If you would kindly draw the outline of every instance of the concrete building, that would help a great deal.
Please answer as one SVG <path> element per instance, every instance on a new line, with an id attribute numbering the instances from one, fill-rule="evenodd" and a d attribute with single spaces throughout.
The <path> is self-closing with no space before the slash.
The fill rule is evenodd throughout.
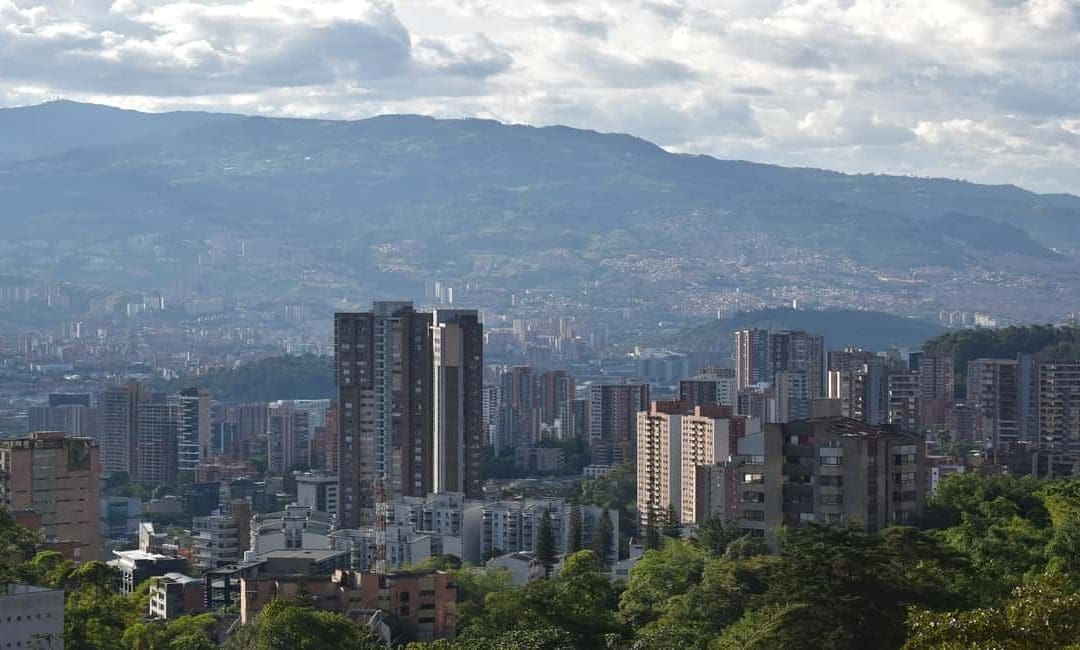
<path id="1" fill-rule="evenodd" d="M 153 618 L 165 620 L 171 620 L 183 615 L 190 614 L 202 611 L 205 605 L 205 590 L 203 580 L 191 577 L 181 573 L 170 572 L 165 574 L 152 584 L 149 594 L 150 598 L 149 615 Z"/>
<path id="2" fill-rule="evenodd" d="M 193 531 L 192 544 L 194 552 L 193 565 L 204 570 L 214 569 L 239 561 L 245 549 L 240 545 L 239 526 L 236 516 L 229 514 L 216 514 L 207 516 L 193 518 L 192 527 Z"/>
<path id="3" fill-rule="evenodd" d="M 335 519 L 338 511 L 338 492 L 339 478 L 335 475 L 319 472 L 296 473 L 297 505 L 310 508 L 315 512 Z"/>
<path id="4" fill-rule="evenodd" d="M 574 378 L 564 371 L 558 370 L 544 373 L 539 376 L 537 383 L 537 397 L 541 430 L 556 432 L 552 437 L 559 439 L 565 439 L 572 438 L 575 429 L 573 404 L 576 394 Z"/>
<path id="5" fill-rule="evenodd" d="M 415 311 L 411 303 L 377 301 L 369 313 L 338 313 L 335 318 L 335 369 L 339 411 L 339 517 L 343 527 L 353 528 L 373 522 L 376 481 L 382 480 L 387 498 L 427 495 L 433 488 L 432 411 L 432 315 Z"/>
<path id="6" fill-rule="evenodd" d="M 484 447 L 483 394 L 483 330 L 477 312 L 469 310 L 436 310 L 433 317 L 432 340 L 433 372 L 433 466 L 432 489 L 436 492 L 461 492 L 472 498 L 480 498 L 482 494 L 482 471 Z"/>
<path id="7" fill-rule="evenodd" d="M 296 468 L 310 468 L 311 415 L 309 410 L 291 401 L 278 401 L 270 404 L 267 410 L 267 473 L 274 476 L 282 476 Z"/>
<path id="8" fill-rule="evenodd" d="M 1080 363 L 1055 363 L 1041 363 L 1038 372 L 1038 439 L 1036 443 L 1038 450 L 1037 474 L 1044 476 L 1070 476 L 1080 474 Z"/>
<path id="9" fill-rule="evenodd" d="M 113 551 L 115 558 L 107 564 L 118 570 L 121 576 L 120 585 L 120 594 L 131 594 L 144 581 L 150 578 L 162 576 L 171 573 L 185 573 L 188 569 L 188 562 L 182 558 L 137 550 Z"/>
<path id="10" fill-rule="evenodd" d="M 396 635 L 403 641 L 431 641 L 437 639 L 452 639 L 454 635 L 457 592 L 453 577 L 445 572 L 434 572 L 376 574 L 337 570 L 327 576 L 321 572 L 302 575 L 276 573 L 272 560 L 256 578 L 244 579 L 241 621 L 246 623 L 274 598 L 294 598 L 303 587 L 320 609 L 345 614 L 357 614 L 370 611 L 384 611 L 402 624 Z"/>
<path id="11" fill-rule="evenodd" d="M 810 399 L 825 397 L 825 353 L 823 337 L 800 331 L 781 331 L 768 333 L 768 375 L 763 381 L 775 382 L 778 373 L 805 373 Z"/>
<path id="12" fill-rule="evenodd" d="M 735 332 L 735 369 L 736 385 L 739 390 L 762 383 L 771 383 L 772 379 L 769 372 L 768 331 L 761 329 L 746 329 Z"/>
<path id="13" fill-rule="evenodd" d="M 499 377 L 498 438 L 495 450 L 499 452 L 533 444 L 539 440 L 540 424 L 540 413 L 536 391 L 536 380 L 532 369 L 527 366 L 517 366 L 504 371 Z"/>
<path id="14" fill-rule="evenodd" d="M 532 447 L 518 447 L 515 452 L 515 467 L 525 472 L 529 475 L 546 474 L 559 474 L 565 467 L 565 452 L 560 448 Z"/>
<path id="15" fill-rule="evenodd" d="M 517 588 L 523 587 L 530 582 L 547 577 L 547 570 L 531 551 L 508 553 L 492 558 L 485 563 L 485 567 L 490 570 L 506 570 L 510 577 L 510 584 Z"/>
<path id="16" fill-rule="evenodd" d="M 295 505 L 289 505 L 284 511 L 257 515 L 252 518 L 251 529 L 251 550 L 261 555 L 273 551 L 295 549 L 325 550 L 331 548 L 330 535 L 336 528 L 335 523 L 330 516 L 315 512 L 312 508 Z"/>
<path id="17" fill-rule="evenodd" d="M 899 431 L 890 426 L 873 426 L 847 418 L 829 418 L 765 426 L 761 433 L 750 435 L 738 442 L 737 470 L 734 476 L 740 496 L 738 525 L 775 543 L 775 530 L 780 526 L 800 526 L 807 522 L 834 524 L 858 522 L 873 533 L 889 525 L 910 525 L 920 516 L 925 506 L 925 444 L 921 437 Z"/>
<path id="18" fill-rule="evenodd" d="M 133 477 L 137 466 L 136 456 L 137 450 L 138 418 L 139 404 L 143 396 L 143 389 L 138 383 L 133 382 L 111 387 L 102 392 L 99 399 L 99 415 L 101 419 L 99 431 L 102 453 L 102 466 L 105 477 L 121 471 Z"/>
<path id="19" fill-rule="evenodd" d="M 100 515 L 100 494 L 101 466 L 100 449 L 92 439 L 67 437 L 58 432 L 39 432 L 23 437 L 0 440 L 0 505 L 13 512 L 32 511 L 40 520 L 41 530 L 47 542 L 67 544 L 75 561 L 97 560 L 101 552 Z"/>
<path id="20" fill-rule="evenodd" d="M 211 403 L 210 394 L 207 389 L 183 389 L 175 399 L 179 427 L 178 436 L 178 474 L 181 481 L 192 483 L 195 479 L 195 471 L 197 466 L 211 457 Z"/>
<path id="21" fill-rule="evenodd" d="M 951 355 L 922 354 L 919 358 L 917 368 L 919 383 L 920 417 L 922 426 L 928 427 L 946 424 L 947 409 L 956 401 L 955 384 L 954 361 Z"/>
<path id="22" fill-rule="evenodd" d="M 1012 449 L 1020 439 L 1020 411 L 1019 396 L 1020 364 L 1018 360 L 1000 359 L 977 359 L 968 362 L 967 401 L 973 412 L 973 435 L 976 440 L 995 452 Z"/>
<path id="23" fill-rule="evenodd" d="M 28 650 L 64 650 L 64 591 L 17 584 L 4 585 L 0 595 L 0 646 Z"/>
<path id="24" fill-rule="evenodd" d="M 678 400 L 687 404 L 688 408 L 692 409 L 696 406 L 707 406 L 718 404 L 735 407 L 737 403 L 738 389 L 733 368 L 711 368 L 690 379 L 684 379 L 679 382 L 679 391 Z"/>
<path id="25" fill-rule="evenodd" d="M 775 375 L 775 388 L 777 407 L 777 421 L 781 423 L 810 418 L 813 413 L 813 404 L 814 400 L 812 396 L 813 386 L 809 373 L 799 371 L 795 372 L 781 371 Z"/>
<path id="26" fill-rule="evenodd" d="M 917 372 L 890 372 L 887 378 L 888 402 L 888 411 L 887 422 L 901 429 L 908 431 L 918 431 L 922 420 L 919 409 L 922 404 L 919 396 L 921 392 L 920 377 Z"/>
<path id="27" fill-rule="evenodd" d="M 89 395 L 59 396 L 51 394 L 49 406 L 31 407 L 28 410 L 29 431 L 58 431 L 74 437 L 81 437 L 98 438 L 98 414 L 96 409 L 91 407 L 89 403 Z M 75 403 L 64 403 L 70 400 L 52 400 L 56 397 L 62 398 L 73 397 L 80 399 L 70 401 Z"/>
<path id="28" fill-rule="evenodd" d="M 590 387 L 589 439 L 593 449 L 593 463 L 599 465 L 610 465 L 615 466 L 625 463 L 634 463 L 636 455 L 638 413 L 648 409 L 649 401 L 649 384 L 623 383 L 621 384 L 598 384 Z"/>
<path id="29" fill-rule="evenodd" d="M 481 507 L 481 554 L 484 559 L 508 553 L 531 552 L 535 547 L 535 536 L 545 509 L 550 513 L 558 553 L 564 553 L 568 547 L 569 521 L 571 505 L 562 499 L 529 499 L 518 501 L 500 501 L 484 503 Z M 581 506 L 583 539 L 588 546 L 592 535 L 606 511 L 597 506 Z M 612 563 L 618 559 L 618 541 L 619 533 L 617 512 L 606 512 L 612 524 L 613 540 L 608 559 Z"/>
<path id="30" fill-rule="evenodd" d="M 136 462 L 132 478 L 138 482 L 150 485 L 165 483 L 175 483 L 178 478 L 178 451 L 180 416 L 180 410 L 176 403 L 166 402 L 161 395 L 142 399 L 137 407 L 136 456 Z"/>
<path id="31" fill-rule="evenodd" d="M 696 524 L 701 516 L 709 511 L 708 500 L 698 489 L 703 480 L 698 473 L 710 471 L 701 469 L 728 462 L 735 452 L 736 442 L 746 434 L 747 419 L 734 417 L 730 406 L 697 406 L 691 412 L 682 402 L 654 402 L 649 411 L 638 414 L 639 454 L 637 464 L 637 503 L 643 526 L 648 524 L 652 516 L 664 521 L 669 506 L 674 506 L 683 524 Z"/>

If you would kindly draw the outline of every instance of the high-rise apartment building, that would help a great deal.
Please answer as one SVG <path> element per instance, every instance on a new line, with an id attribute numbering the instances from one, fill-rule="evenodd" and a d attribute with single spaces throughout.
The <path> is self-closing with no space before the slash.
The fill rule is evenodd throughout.
<path id="1" fill-rule="evenodd" d="M 759 329 L 746 329 L 735 332 L 735 374 L 737 389 L 743 389 L 758 384 L 771 381 L 769 370 L 769 334 L 767 330 Z"/>
<path id="2" fill-rule="evenodd" d="M 135 480 L 148 485 L 176 482 L 178 477 L 178 445 L 180 425 L 180 409 L 176 403 L 159 395 L 140 402 L 137 409 L 136 448 L 136 457 L 135 470 L 131 477 Z"/>
<path id="3" fill-rule="evenodd" d="M 335 318 L 335 375 L 338 388 L 339 432 L 340 519 L 343 527 L 354 528 L 373 520 L 375 484 L 381 481 L 388 499 L 403 496 L 424 496 L 432 490 L 432 380 L 432 314 L 416 312 L 410 302 L 376 302 L 369 313 L 338 313 Z"/>
<path id="4" fill-rule="evenodd" d="M 436 310 L 432 330 L 433 385 L 433 462 L 432 485 L 434 491 L 465 493 L 467 498 L 482 498 L 482 469 L 484 445 L 483 394 L 483 329 L 476 310 Z"/>
<path id="5" fill-rule="evenodd" d="M 775 530 L 781 526 L 797 527 L 809 522 L 830 524 L 859 523 L 872 533 L 891 525 L 909 525 L 919 517 L 926 505 L 925 441 L 919 436 L 898 431 L 889 425 L 873 426 L 845 418 L 825 418 L 781 424 L 769 424 L 759 433 L 749 435 L 738 442 L 737 471 L 731 474 L 739 495 L 738 527 L 768 538 L 775 545 Z"/>
<path id="6" fill-rule="evenodd" d="M 138 383 L 132 382 L 122 385 L 114 386 L 103 391 L 99 399 L 99 438 L 101 446 L 102 468 L 106 476 L 121 472 L 134 476 L 137 463 L 136 457 L 137 451 L 138 417 L 139 404 L 145 392 Z"/>
<path id="7" fill-rule="evenodd" d="M 570 438 L 574 427 L 572 403 L 575 397 L 575 383 L 573 377 L 564 371 L 558 370 L 544 373 L 539 376 L 537 384 L 537 397 L 540 414 L 540 422 L 542 433 L 546 431 L 549 437 L 556 437 L 560 439 Z"/>
<path id="8" fill-rule="evenodd" d="M 267 411 L 267 473 L 276 476 L 282 476 L 294 469 L 305 469 L 310 467 L 311 417 L 309 410 L 291 401 L 278 401 L 270 404 Z"/>
<path id="9" fill-rule="evenodd" d="M 178 455 L 178 472 L 180 480 L 184 482 L 193 482 L 195 478 L 195 470 L 198 465 L 211 457 L 211 402 L 209 390 L 192 388 L 181 391 L 175 400 L 178 408 L 179 426 Z"/>
<path id="10" fill-rule="evenodd" d="M 649 409 L 649 384 L 624 384 L 598 384 L 590 387 L 589 437 L 593 450 L 593 464 L 614 466 L 629 462 L 634 462 L 637 436 L 638 413 Z"/>
<path id="11" fill-rule="evenodd" d="M 788 422 L 812 417 L 814 398 L 812 397 L 813 383 L 809 373 L 800 371 L 782 371 L 775 374 L 776 412 L 776 422 Z"/>
<path id="12" fill-rule="evenodd" d="M 96 439 L 98 426 L 96 409 L 92 408 L 90 394 L 50 394 L 47 406 L 32 407 L 28 409 L 29 431 L 58 431 L 74 437 L 91 437 Z"/>
<path id="13" fill-rule="evenodd" d="M 499 435 L 499 390 L 498 386 L 488 384 L 483 387 L 483 397 L 482 405 L 484 424 L 484 440 L 486 445 L 490 445 L 497 448 Z"/>
<path id="14" fill-rule="evenodd" d="M 955 401 L 955 377 L 953 356 L 944 354 L 922 354 L 918 359 L 917 369 L 919 382 L 920 419 L 923 426 L 945 425 L 947 410 Z"/>
<path id="15" fill-rule="evenodd" d="M 767 351 L 768 355 L 767 368 L 768 375 L 763 381 L 773 382 L 778 373 L 802 373 L 806 374 L 810 400 L 825 397 L 825 353 L 823 337 L 800 331 L 769 332 L 767 339 Z"/>
<path id="16" fill-rule="evenodd" d="M 498 443 L 495 448 L 500 451 L 531 445 L 539 440 L 539 411 L 536 394 L 536 384 L 535 375 L 529 366 L 517 366 L 508 369 L 500 375 L 499 398 Z"/>
<path id="17" fill-rule="evenodd" d="M 890 372 L 887 377 L 888 407 L 887 422 L 903 430 L 910 431 L 917 431 L 921 421 L 919 409 L 921 405 L 920 394 L 920 377 L 918 372 Z"/>
<path id="18" fill-rule="evenodd" d="M 736 382 L 734 368 L 709 368 L 693 378 L 681 380 L 679 384 L 679 401 L 685 402 L 689 408 L 719 404 L 736 407 L 738 390 Z"/>
<path id="19" fill-rule="evenodd" d="M 968 362 L 967 402 L 973 409 L 973 434 L 976 440 L 981 442 L 994 451 L 1006 451 L 1012 449 L 1019 440 L 1020 426 L 1020 413 L 1019 394 L 1020 364 L 1018 360 L 1002 359 L 978 359 Z"/>
<path id="20" fill-rule="evenodd" d="M 31 511 L 40 517 L 41 529 L 47 543 L 56 543 L 65 548 L 71 548 L 74 559 L 85 561 L 99 559 L 101 550 L 100 523 L 100 482 L 102 469 L 99 446 L 91 439 L 68 437 L 58 432 L 36 432 L 24 437 L 0 440 L 0 505 L 12 512 Z"/>
<path id="21" fill-rule="evenodd" d="M 1038 374 L 1038 410 L 1039 438 L 1037 442 L 1039 453 L 1039 465 L 1035 468 L 1040 475 L 1065 476 L 1080 474 L 1080 363 L 1068 363 L 1050 362 L 1040 364 Z"/>
<path id="22" fill-rule="evenodd" d="M 694 524 L 708 511 L 700 501 L 699 484 L 699 469 L 728 461 L 734 452 L 736 443 L 746 432 L 746 419 L 733 417 L 731 406 L 695 406 L 691 411 L 682 401 L 652 402 L 649 411 L 638 413 L 637 438 L 637 506 L 644 526 L 654 517 L 663 522 L 669 507 L 675 507 L 682 523 Z"/>

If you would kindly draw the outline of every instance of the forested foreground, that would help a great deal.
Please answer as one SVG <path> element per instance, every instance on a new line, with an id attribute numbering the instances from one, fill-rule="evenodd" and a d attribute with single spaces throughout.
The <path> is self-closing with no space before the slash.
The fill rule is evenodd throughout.
<path id="1" fill-rule="evenodd" d="M 857 529 L 813 526 L 783 532 L 780 553 L 772 554 L 759 542 L 710 521 L 693 539 L 664 538 L 659 549 L 647 552 L 625 583 L 613 586 L 589 550 L 569 556 L 561 571 L 518 590 L 510 590 L 505 574 L 489 574 L 477 568 L 457 569 L 459 634 L 457 640 L 411 645 L 409 650 L 507 650 L 727 648 L 1054 648 L 1080 646 L 1080 481 L 1041 483 L 1033 479 L 969 474 L 950 477 L 942 484 L 922 528 L 891 528 L 873 536 Z M 196 649 L 213 647 L 211 639 L 219 622 L 213 614 L 184 618 L 166 625 L 144 621 L 146 586 L 130 598 L 111 594 L 111 569 L 97 562 L 76 568 L 50 552 L 35 554 L 35 538 L 0 515 L 0 578 L 68 589 L 65 634 L 66 648 Z M 339 615 L 317 611 L 303 600 L 276 604 L 227 643 L 233 648 L 376 648 L 373 638 Z"/>
<path id="2" fill-rule="evenodd" d="M 784 532 L 780 553 L 771 554 L 758 542 L 712 523 L 692 540 L 665 539 L 662 549 L 647 552 L 624 585 L 612 585 L 597 569 L 593 555 L 586 550 L 570 557 L 561 573 L 513 592 L 495 579 L 465 569 L 460 575 L 459 636 L 456 641 L 413 645 L 411 650 L 622 648 L 642 649 L 839 648 L 1058 648 L 1080 643 L 1080 481 L 1041 483 L 1033 479 L 967 474 L 948 478 L 934 500 L 924 528 L 891 528 L 872 536 L 855 527 L 833 528 L 813 525 Z"/>

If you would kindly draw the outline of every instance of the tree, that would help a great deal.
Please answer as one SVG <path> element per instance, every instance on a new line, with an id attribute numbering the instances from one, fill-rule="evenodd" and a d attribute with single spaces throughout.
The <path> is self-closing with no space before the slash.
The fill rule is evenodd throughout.
<path id="1" fill-rule="evenodd" d="M 383 647 L 382 643 L 340 614 L 315 610 L 287 601 L 276 599 L 266 605 L 255 620 L 244 626 L 229 641 L 225 647 L 237 650 L 319 650 L 325 648 L 339 648 L 345 650 L 375 650 Z"/>
<path id="2" fill-rule="evenodd" d="M 650 517 L 646 524 L 645 531 L 644 546 L 646 550 L 660 550 L 663 546 L 663 541 L 660 532 L 660 528 L 656 525 L 654 517 Z"/>
<path id="3" fill-rule="evenodd" d="M 40 536 L 16 524 L 11 514 L 4 508 L 0 508 L 0 584 L 4 584 L 16 578 L 17 571 L 22 565 L 33 557 L 37 546 L 40 541 Z"/>
<path id="4" fill-rule="evenodd" d="M 567 554 L 571 554 L 582 549 L 583 543 L 582 515 L 580 506 L 572 502 L 570 511 L 568 527 L 568 533 Z"/>
<path id="5" fill-rule="evenodd" d="M 664 536 L 670 539 L 679 539 L 681 536 L 681 518 L 674 504 L 670 504 L 668 507 L 665 520 L 663 526 L 662 532 Z"/>
<path id="6" fill-rule="evenodd" d="M 550 511 L 545 508 L 539 525 L 536 532 L 534 548 L 534 553 L 538 561 L 541 562 L 545 569 L 545 577 L 550 577 L 551 571 L 555 563 L 557 552 L 555 536 Z"/>
<path id="7" fill-rule="evenodd" d="M 732 523 L 725 524 L 720 516 L 716 513 L 711 513 L 698 527 L 696 539 L 700 547 L 708 551 L 713 555 L 719 557 L 724 555 L 730 543 L 746 534 Z"/>
<path id="8" fill-rule="evenodd" d="M 620 597 L 619 608 L 621 615 L 635 628 L 640 628 L 660 617 L 672 596 L 686 593 L 701 580 L 707 554 L 696 546 L 682 540 L 671 540 L 660 550 L 648 550 L 631 572 L 626 583 L 626 588 Z"/>
<path id="9" fill-rule="evenodd" d="M 606 507 L 596 525 L 591 545 L 591 549 L 599 561 L 605 566 L 609 564 L 609 559 L 614 541 L 614 532 L 611 520 L 611 512 Z"/>
<path id="10" fill-rule="evenodd" d="M 910 632 L 904 648 L 911 650 L 978 648 L 995 648 L 1003 650 L 1025 650 L 1031 648 L 1054 648 L 1075 647 L 1080 641 L 1080 594 L 1068 593 L 1063 576 L 1042 576 L 1030 584 L 1017 589 L 1003 608 L 994 608 L 936 613 L 924 610 L 915 610 L 908 618 Z"/>
<path id="11" fill-rule="evenodd" d="M 474 643 L 466 648 L 496 647 L 495 640 L 511 632 L 561 630 L 571 642 L 560 647 L 589 649 L 608 647 L 609 635 L 624 636 L 625 630 L 615 615 L 617 601 L 614 588 L 608 577 L 601 572 L 602 566 L 592 552 L 585 550 L 566 557 L 562 572 L 548 580 L 534 580 L 518 590 L 491 593 L 487 596 L 482 613 L 474 619 L 460 637 L 461 643 Z"/>

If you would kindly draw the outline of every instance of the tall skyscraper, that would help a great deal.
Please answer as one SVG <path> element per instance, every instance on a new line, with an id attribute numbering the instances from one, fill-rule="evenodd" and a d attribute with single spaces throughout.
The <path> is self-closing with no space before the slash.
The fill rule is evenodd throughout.
<path id="1" fill-rule="evenodd" d="M 599 465 L 618 465 L 629 462 L 634 462 L 637 436 L 638 413 L 649 409 L 649 384 L 623 384 L 598 384 L 590 387 L 589 439 L 593 449 L 593 463 Z"/>
<path id="2" fill-rule="evenodd" d="M 1003 359 L 978 359 L 968 362 L 967 402 L 973 409 L 973 434 L 976 440 L 982 442 L 989 448 L 995 451 L 1010 450 L 1019 440 L 1020 411 L 1019 398 L 1019 373 L 1020 365 L 1017 360 Z"/>
<path id="3" fill-rule="evenodd" d="M 764 381 L 775 381 L 775 376 L 780 372 L 806 373 L 810 400 L 825 397 L 825 354 L 823 337 L 800 331 L 782 331 L 768 333 L 768 376 Z"/>
<path id="4" fill-rule="evenodd" d="M 734 417 L 731 407 L 717 405 L 688 408 L 684 402 L 652 402 L 649 410 L 637 414 L 637 507 L 644 525 L 654 518 L 664 521 L 669 506 L 674 506 L 682 524 L 695 524 L 702 515 L 707 515 L 700 502 L 698 469 L 729 461 L 735 452 L 737 442 L 746 432 L 746 419 Z"/>
<path id="5" fill-rule="evenodd" d="M 267 423 L 267 473 L 276 476 L 282 476 L 294 469 L 310 469 L 310 445 L 312 436 L 311 417 L 309 410 L 291 401 L 278 401 L 270 404 L 268 408 Z"/>
<path id="6" fill-rule="evenodd" d="M 71 548 L 74 558 L 85 561 L 99 559 L 101 550 L 100 523 L 100 482 L 102 469 L 99 446 L 91 439 L 68 437 L 58 432 L 35 432 L 27 436 L 0 440 L 0 505 L 13 512 L 32 511 L 39 517 L 46 543 L 56 543 L 62 548 Z"/>
<path id="7" fill-rule="evenodd" d="M 575 397 L 575 383 L 573 377 L 564 371 L 559 370 L 546 372 L 539 376 L 537 388 L 537 396 L 539 404 L 541 429 L 557 432 L 559 438 L 572 438 L 573 424 L 572 420 L 573 416 L 572 402 Z"/>
<path id="8" fill-rule="evenodd" d="M 437 492 L 461 492 L 471 499 L 482 498 L 482 472 L 484 441 L 483 396 L 483 330 L 476 310 L 437 310 L 434 314 L 434 324 L 432 328 L 433 384 L 433 490 Z"/>
<path id="9" fill-rule="evenodd" d="M 812 384 L 809 373 L 781 371 L 775 375 L 775 389 L 777 405 L 776 421 L 782 423 L 811 418 L 813 414 Z"/>
<path id="10" fill-rule="evenodd" d="M 369 313 L 338 313 L 335 318 L 335 376 L 338 389 L 339 435 L 340 518 L 342 527 L 353 528 L 373 521 L 375 483 L 382 480 L 387 498 L 402 496 L 425 496 L 432 488 L 432 321 L 432 315 L 416 312 L 409 302 L 376 302 Z"/>
<path id="11" fill-rule="evenodd" d="M 539 440 L 539 409 L 537 404 L 535 375 L 529 366 L 518 366 L 506 370 L 500 377 L 499 404 L 499 442 L 495 447 L 500 451 L 531 445 Z"/>
<path id="12" fill-rule="evenodd" d="M 955 401 L 954 361 L 952 355 L 921 354 L 918 358 L 918 366 L 920 413 L 920 418 L 924 426 L 944 425 L 947 411 Z"/>
<path id="13" fill-rule="evenodd" d="M 209 390 L 192 388 L 181 391 L 176 400 L 179 418 L 178 463 L 178 472 L 180 480 L 184 482 L 193 482 L 195 478 L 195 470 L 199 463 L 207 460 L 211 455 L 211 402 Z"/>
<path id="14" fill-rule="evenodd" d="M 735 375 L 737 388 L 740 390 L 753 385 L 765 382 L 770 382 L 769 369 L 768 331 L 761 329 L 746 329 L 735 332 Z"/>
<path id="15" fill-rule="evenodd" d="M 162 394 L 140 401 L 137 410 L 136 457 L 135 470 L 132 477 L 139 482 L 147 484 L 174 483 L 178 477 L 178 448 L 180 424 L 180 408 L 172 399 L 167 401 Z"/>
<path id="16" fill-rule="evenodd" d="M 136 456 L 137 450 L 138 417 L 139 403 L 143 396 L 143 390 L 138 383 L 132 382 L 127 384 L 110 387 L 101 394 L 99 401 L 100 433 L 102 464 L 102 470 L 107 477 L 120 471 L 133 477 L 137 464 Z"/>
<path id="17" fill-rule="evenodd" d="M 1038 371 L 1038 394 L 1039 434 L 1038 445 L 1040 461 L 1039 475 L 1068 476 L 1080 473 L 1080 363 L 1054 363 L 1040 363 Z"/>

